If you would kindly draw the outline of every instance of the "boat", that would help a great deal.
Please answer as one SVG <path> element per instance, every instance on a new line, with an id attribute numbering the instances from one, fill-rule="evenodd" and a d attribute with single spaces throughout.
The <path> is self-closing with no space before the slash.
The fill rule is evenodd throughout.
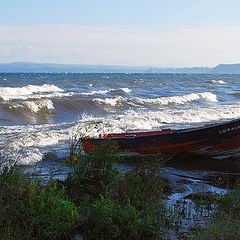
<path id="1" fill-rule="evenodd" d="M 240 119 L 234 119 L 236 120 L 231 120 L 221 123 L 206 124 L 202 126 L 176 130 L 172 129 L 165 129 L 158 131 L 136 132 L 122 133 L 100 134 L 97 138 L 87 136 L 81 139 L 83 149 L 86 153 L 90 153 L 93 149 L 102 144 L 109 141 L 113 141 L 118 145 L 120 152 L 143 154 L 155 154 L 162 153 L 171 156 L 182 154 L 193 154 L 212 157 L 213 158 L 227 158 L 239 154 L 240 150 Z"/>

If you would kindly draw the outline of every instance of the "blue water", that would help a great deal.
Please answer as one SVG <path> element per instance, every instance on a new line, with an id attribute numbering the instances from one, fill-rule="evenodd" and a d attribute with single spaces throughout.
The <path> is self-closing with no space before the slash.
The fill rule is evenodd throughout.
<path id="1" fill-rule="evenodd" d="M 0 143 L 3 151 L 16 154 L 25 163 L 31 163 L 42 160 L 46 154 L 50 152 L 60 156 L 67 154 L 69 139 L 76 135 L 89 135 L 96 136 L 100 133 L 113 132 L 120 132 L 136 130 L 152 130 L 166 128 L 182 128 L 194 125 L 201 125 L 205 123 L 237 118 L 240 116 L 240 75 L 217 75 L 195 74 L 63 74 L 46 74 L 42 73 L 36 74 L 0 74 L 0 132 L 1 138 Z"/>

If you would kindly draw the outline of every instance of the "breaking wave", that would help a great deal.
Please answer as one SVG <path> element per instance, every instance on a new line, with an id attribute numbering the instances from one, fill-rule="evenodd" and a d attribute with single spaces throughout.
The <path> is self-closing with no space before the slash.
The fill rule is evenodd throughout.
<path id="1" fill-rule="evenodd" d="M 196 101 L 202 99 L 212 102 L 217 102 L 217 96 L 214 94 L 210 92 L 205 92 L 201 93 L 194 93 L 188 94 L 181 96 L 163 97 L 154 99 L 146 98 L 147 99 L 139 98 L 127 98 L 119 96 L 114 98 L 104 98 L 106 99 L 96 98 L 92 100 L 95 101 L 101 104 L 104 104 L 114 106 L 127 104 L 135 106 L 138 105 L 144 105 L 146 104 L 151 105 L 151 104 L 155 105 L 159 105 L 180 104 L 184 104 L 189 102 Z"/>
<path id="2" fill-rule="evenodd" d="M 19 108 L 29 110 L 33 113 L 37 113 L 42 110 L 45 110 L 50 111 L 54 109 L 53 102 L 49 99 L 37 99 L 39 100 L 27 101 L 26 101 L 9 105 L 9 107 L 8 107 L 10 110 Z"/>
<path id="3" fill-rule="evenodd" d="M 209 92 L 197 93 L 193 93 L 180 96 L 153 98 L 132 98 L 127 95 L 120 96 L 116 93 L 116 97 L 99 98 L 89 97 L 83 97 L 78 93 L 71 93 L 73 92 L 63 93 L 56 92 L 46 96 L 41 94 L 36 98 L 18 99 L 4 102 L 0 102 L 0 107 L 7 116 L 6 120 L 17 120 L 20 122 L 36 123 L 51 122 L 59 119 L 65 117 L 65 119 L 69 117 L 73 120 L 79 119 L 79 115 L 85 112 L 89 114 L 101 115 L 106 114 L 119 113 L 124 110 L 153 107 L 185 104 L 200 100 L 203 100 L 211 102 L 217 102 L 217 96 L 214 94 Z M 130 89 L 123 89 L 127 93 Z M 60 96 L 55 98 L 51 96 Z"/>
<path id="4" fill-rule="evenodd" d="M 64 90 L 54 85 L 44 84 L 42 85 L 29 85 L 22 87 L 0 87 L 0 99 L 5 100 L 3 101 L 16 100 L 38 99 L 45 98 L 55 98 L 68 97 L 76 95 L 84 95 L 88 96 L 95 95 L 105 94 L 113 92 L 118 93 L 129 93 L 133 91 L 128 88 L 109 89 L 103 90 L 95 90 L 88 92 L 64 92 Z"/>
<path id="5" fill-rule="evenodd" d="M 129 92 L 133 91 L 128 88 L 121 88 L 117 89 L 113 89 L 99 90 L 87 92 L 83 92 L 79 94 L 84 95 L 89 95 L 102 94 L 106 94 L 112 92 L 116 92 L 131 93 Z"/>
<path id="6" fill-rule="evenodd" d="M 42 84 L 44 85 L 29 85 L 22 87 L 0 87 L 0 98 L 3 100 L 22 99 L 27 99 L 31 97 L 34 93 L 46 93 L 63 92 L 64 90 L 54 85 L 46 84 Z"/>
<path id="7" fill-rule="evenodd" d="M 210 108 L 204 107 L 195 109 L 175 110 L 166 109 L 162 111 L 128 110 L 118 115 L 113 115 L 101 117 L 97 117 L 92 115 L 83 114 L 80 120 L 75 122 L 60 124 L 32 125 L 33 126 L 5 126 L 0 129 L 1 142 L 5 147 L 6 150 L 12 153 L 17 152 L 20 154 L 21 163 L 28 164 L 39 161 L 49 152 L 54 152 L 55 155 L 61 156 L 68 153 L 69 146 L 68 143 L 72 136 L 80 136 L 85 135 L 98 136 L 98 134 L 103 133 L 124 132 L 134 130 L 151 130 L 167 128 L 173 128 L 177 129 L 192 126 L 196 126 L 215 121 L 220 121 L 239 117 L 240 113 L 240 104 L 234 105 L 215 105 Z"/>
<path id="8" fill-rule="evenodd" d="M 213 84 L 225 84 L 227 83 L 222 80 L 216 80 L 212 79 L 214 80 L 209 80 L 208 83 Z"/>

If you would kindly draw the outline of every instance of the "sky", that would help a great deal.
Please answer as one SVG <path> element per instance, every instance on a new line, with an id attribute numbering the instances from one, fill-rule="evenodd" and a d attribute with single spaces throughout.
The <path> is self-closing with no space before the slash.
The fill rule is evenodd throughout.
<path id="1" fill-rule="evenodd" d="M 137 66 L 182 67 L 203 66 L 214 66 L 220 63 L 240 63 L 240 1 L 236 0 L 150 0 L 45 0 L 38 1 L 27 0 L 0 0 L 0 63 L 19 61 L 72 64 L 91 64 Z"/>

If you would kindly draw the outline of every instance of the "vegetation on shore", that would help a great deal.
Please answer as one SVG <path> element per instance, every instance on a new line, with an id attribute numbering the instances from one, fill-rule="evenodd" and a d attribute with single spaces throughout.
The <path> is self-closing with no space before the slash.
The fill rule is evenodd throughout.
<path id="1" fill-rule="evenodd" d="M 80 234 L 86 239 L 165 239 L 165 232 L 168 222 L 163 206 L 163 199 L 170 190 L 169 185 L 165 179 L 159 175 L 159 171 L 162 164 L 162 160 L 158 158 L 153 161 L 145 163 L 132 171 L 125 173 L 121 173 L 114 167 L 118 160 L 116 153 L 118 148 L 110 143 L 97 149 L 88 155 L 82 155 L 78 148 L 72 149 L 69 163 L 72 167 L 72 171 L 65 181 L 50 180 L 49 182 L 44 183 L 20 172 L 17 166 L 10 167 L 5 169 L 0 176 L 0 233 L 1 239 L 27 239 L 73 239 L 76 234 Z"/>
<path id="2" fill-rule="evenodd" d="M 172 224 L 170 214 L 164 207 L 164 201 L 171 192 L 170 183 L 160 175 L 160 169 L 163 164 L 163 158 L 158 156 L 154 159 L 143 162 L 130 171 L 124 173 L 117 170 L 116 165 L 119 160 L 116 146 L 110 142 L 96 149 L 91 153 L 87 155 L 82 154 L 78 143 L 71 148 L 69 160 L 69 165 L 72 170 L 64 181 L 51 180 L 44 182 L 22 173 L 16 165 L 4 168 L 0 175 L 0 239 L 5 240 L 17 239 L 21 240 L 40 239 L 46 240 L 51 239 L 73 239 L 78 233 L 85 239 L 93 240 L 98 239 L 109 239 L 117 240 L 134 239 L 138 240 L 145 239 L 169 239 L 169 228 L 186 239 L 200 240 L 205 239 L 214 240 L 221 239 L 239 239 L 240 233 L 240 192 L 236 189 L 221 197 L 207 193 L 199 193 L 191 194 L 186 197 L 198 205 L 205 204 L 216 204 L 216 215 L 210 225 L 203 229 L 196 229 L 186 234 L 179 232 Z"/>
<path id="3" fill-rule="evenodd" d="M 18 167 L 15 166 L 5 170 L 0 176 L 0 233 L 1 239 L 30 239 L 61 239 L 68 238 L 81 220 L 78 207 L 74 205 L 72 201 L 67 197 L 63 188 L 59 188 L 56 181 L 50 181 L 46 184 L 44 184 L 38 180 L 33 180 L 28 176 L 24 175 L 19 171 Z"/>
<path id="4" fill-rule="evenodd" d="M 194 240 L 223 240 L 236 239 L 240 239 L 240 191 L 236 189 L 231 191 L 224 196 L 219 198 L 216 201 L 218 208 L 216 216 L 213 220 L 211 225 L 201 230 L 195 231 L 194 236 Z"/>

